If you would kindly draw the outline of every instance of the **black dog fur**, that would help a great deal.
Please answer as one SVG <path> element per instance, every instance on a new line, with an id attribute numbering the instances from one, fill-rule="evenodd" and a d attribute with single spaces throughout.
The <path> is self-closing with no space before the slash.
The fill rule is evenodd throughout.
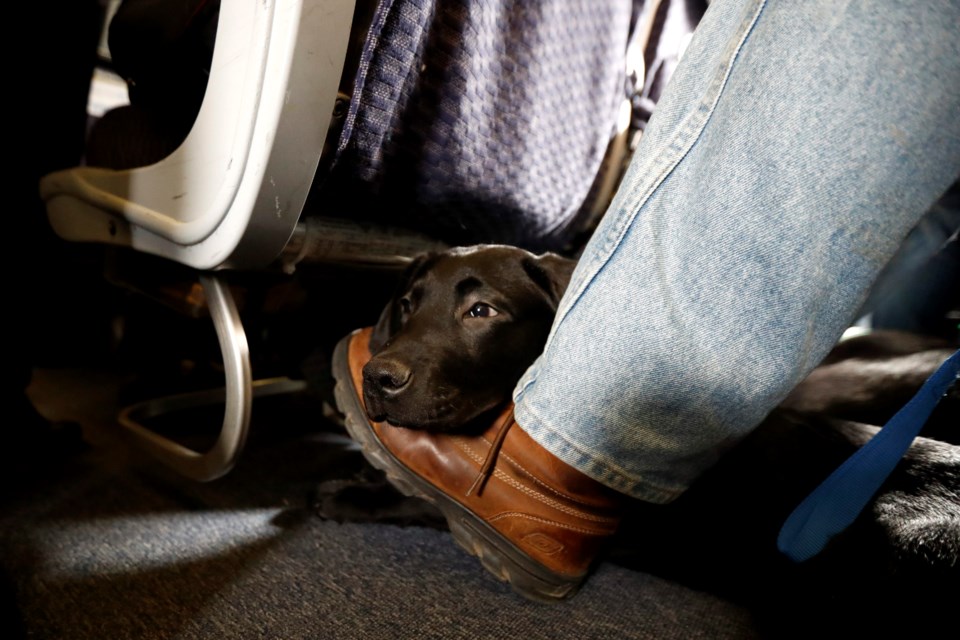
<path id="1" fill-rule="evenodd" d="M 460 428 L 508 400 L 514 384 L 542 350 L 559 302 L 576 262 L 554 254 L 536 255 L 509 246 L 487 245 L 424 255 L 414 260 L 402 277 L 396 293 L 383 311 L 370 339 L 373 357 L 363 369 L 363 396 L 370 419 L 400 426 L 441 431 Z"/>
<path id="2" fill-rule="evenodd" d="M 755 431 L 669 506 L 637 503 L 628 513 L 607 560 L 655 573 L 761 607 L 776 637 L 801 637 L 815 631 L 871 633 L 883 636 L 935 627 L 940 615 L 960 601 L 960 394 L 957 384 L 941 402 L 927 426 L 861 517 L 814 559 L 798 566 L 788 563 L 774 547 L 778 529 L 794 507 L 888 420 L 956 346 L 941 339 L 882 331 L 842 342 Z M 484 416 L 486 411 L 508 401 L 513 384 L 541 350 L 575 262 L 553 255 L 535 256 L 518 249 L 497 246 L 465 249 L 419 257 L 407 270 L 377 323 L 371 347 L 375 355 L 364 372 L 364 395 L 372 418 L 410 427 L 447 430 Z M 322 517 L 388 521 L 444 528 L 443 518 L 427 503 L 405 499 L 358 459 L 361 470 L 353 479 L 318 487 L 315 508 Z M 358 493 L 377 496 L 377 514 L 363 514 L 354 501 Z"/>

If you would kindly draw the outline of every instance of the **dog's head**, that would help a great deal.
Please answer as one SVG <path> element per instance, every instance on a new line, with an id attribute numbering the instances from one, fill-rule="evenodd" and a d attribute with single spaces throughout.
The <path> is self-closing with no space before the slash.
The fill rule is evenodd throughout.
<path id="1" fill-rule="evenodd" d="M 514 385 L 543 348 L 560 299 L 568 283 L 575 261 L 550 253 L 538 256 L 518 248 L 500 245 L 482 245 L 421 255 L 408 266 L 392 299 L 388 303 L 374 329 L 370 344 L 372 358 L 363 369 L 363 396 L 370 419 L 407 427 L 442 431 L 459 427 L 508 400 Z"/>

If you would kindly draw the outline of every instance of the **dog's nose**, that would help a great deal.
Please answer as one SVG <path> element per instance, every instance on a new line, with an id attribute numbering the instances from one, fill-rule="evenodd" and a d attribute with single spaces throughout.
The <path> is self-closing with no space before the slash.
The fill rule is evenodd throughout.
<path id="1" fill-rule="evenodd" d="M 412 371 L 408 366 L 396 360 L 389 359 L 379 360 L 370 360 L 363 369 L 364 382 L 373 385 L 388 394 L 396 394 L 403 390 L 409 383 L 412 377 Z"/>

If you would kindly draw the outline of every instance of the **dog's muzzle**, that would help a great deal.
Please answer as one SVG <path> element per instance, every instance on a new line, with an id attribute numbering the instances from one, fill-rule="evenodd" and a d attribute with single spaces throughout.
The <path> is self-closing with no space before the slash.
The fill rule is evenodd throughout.
<path id="1" fill-rule="evenodd" d="M 385 404 L 389 401 L 399 397 L 409 388 L 413 378 L 413 373 L 410 367 L 397 360 L 384 358 L 374 358 L 363 367 L 363 393 L 367 411 L 371 419 L 375 421 L 381 421 L 385 418 L 386 412 Z"/>

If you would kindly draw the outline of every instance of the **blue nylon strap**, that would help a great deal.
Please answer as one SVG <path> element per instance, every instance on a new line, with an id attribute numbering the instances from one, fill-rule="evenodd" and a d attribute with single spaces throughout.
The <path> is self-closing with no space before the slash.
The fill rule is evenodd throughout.
<path id="1" fill-rule="evenodd" d="M 928 419 L 938 402 L 960 376 L 960 350 L 958 350 L 928 379 L 912 399 L 897 412 L 877 434 L 839 467 L 798 506 L 786 520 L 778 537 L 778 549 L 794 562 L 802 562 L 818 554 L 832 537 L 846 529 L 856 518 L 874 495 L 905 453 Z"/>

